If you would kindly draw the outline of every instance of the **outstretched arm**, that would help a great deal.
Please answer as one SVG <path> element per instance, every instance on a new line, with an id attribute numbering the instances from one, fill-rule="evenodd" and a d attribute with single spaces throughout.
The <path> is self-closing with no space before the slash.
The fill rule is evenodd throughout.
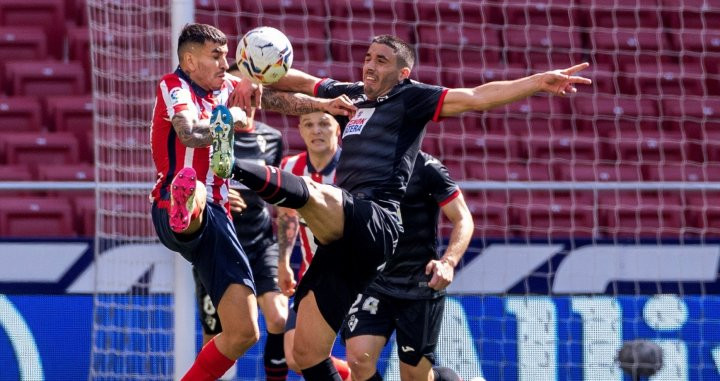
<path id="1" fill-rule="evenodd" d="M 511 81 L 495 81 L 473 88 L 461 88 L 448 90 L 441 109 L 441 117 L 454 116 L 467 111 L 483 111 L 526 98 L 538 92 L 546 92 L 556 95 L 564 96 L 569 93 L 577 93 L 576 84 L 591 84 L 591 80 L 574 74 L 588 67 L 589 63 L 584 63 L 562 70 L 555 70 L 537 74 Z"/>
<path id="2" fill-rule="evenodd" d="M 294 69 L 290 69 L 280 80 L 270 86 L 274 89 L 285 91 L 297 92 L 309 95 L 314 95 L 314 90 L 315 86 L 320 79 L 304 72 Z"/>
<path id="3" fill-rule="evenodd" d="M 186 146 L 192 148 L 198 148 L 210 146 L 212 139 L 211 130 L 209 126 L 209 119 L 199 120 L 196 114 L 189 110 L 182 110 L 173 115 L 172 120 L 173 127 L 180 141 Z"/>
<path id="4" fill-rule="evenodd" d="M 474 223 L 470 212 L 465 202 L 464 198 L 461 193 L 459 196 L 441 208 L 446 217 L 448 217 L 453 227 L 448 245 L 443 256 L 440 260 L 431 260 L 426 266 L 426 274 L 432 274 L 432 278 L 427 285 L 436 290 L 441 290 L 447 287 L 452 281 L 454 277 L 454 269 L 466 251 L 472 237 L 474 229 Z"/>
<path id="5" fill-rule="evenodd" d="M 301 115 L 313 112 L 320 111 L 329 113 L 333 115 L 340 115 L 347 116 L 355 112 L 356 108 L 345 94 L 333 99 L 328 99 L 318 98 L 299 93 L 293 93 L 266 88 L 262 97 L 262 105 L 266 110 L 275 111 L 285 114 L 294 115 Z"/>

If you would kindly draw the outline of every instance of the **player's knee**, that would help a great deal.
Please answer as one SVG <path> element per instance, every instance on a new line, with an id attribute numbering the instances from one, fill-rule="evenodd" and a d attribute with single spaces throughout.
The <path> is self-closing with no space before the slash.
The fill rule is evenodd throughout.
<path id="1" fill-rule="evenodd" d="M 376 371 L 376 364 L 365 352 L 348 346 L 347 351 L 347 361 L 352 373 L 354 379 L 359 380 L 365 380 L 373 376 Z"/>
<path id="2" fill-rule="evenodd" d="M 228 343 L 233 350 L 239 352 L 243 353 L 259 341 L 259 330 L 256 324 L 246 324 L 231 331 L 226 331 Z"/>
<path id="3" fill-rule="evenodd" d="M 285 327 L 286 323 L 286 317 L 278 313 L 276 313 L 266 317 L 265 323 L 266 321 L 267 330 L 272 333 L 280 333 L 284 332 Z"/>

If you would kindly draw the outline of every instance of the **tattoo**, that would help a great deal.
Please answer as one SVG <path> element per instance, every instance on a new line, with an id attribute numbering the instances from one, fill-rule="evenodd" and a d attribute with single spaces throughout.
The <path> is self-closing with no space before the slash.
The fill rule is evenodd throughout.
<path id="1" fill-rule="evenodd" d="M 298 234 L 299 224 L 299 216 L 295 213 L 279 213 L 278 218 L 278 234 L 277 234 L 279 250 L 279 261 L 284 261 L 286 257 L 290 256 Z"/>
<path id="2" fill-rule="evenodd" d="M 208 120 L 199 120 L 196 118 L 188 118 L 188 115 L 184 113 L 177 113 L 172 119 L 172 124 L 180 141 L 186 146 L 192 148 L 201 148 L 209 146 L 212 142 L 212 135 Z"/>
<path id="3" fill-rule="evenodd" d="M 318 111 L 324 111 L 322 108 L 318 98 L 299 93 L 294 93 L 270 89 L 266 89 L 263 93 L 262 98 L 262 107 L 268 110 L 290 115 L 301 115 Z"/>

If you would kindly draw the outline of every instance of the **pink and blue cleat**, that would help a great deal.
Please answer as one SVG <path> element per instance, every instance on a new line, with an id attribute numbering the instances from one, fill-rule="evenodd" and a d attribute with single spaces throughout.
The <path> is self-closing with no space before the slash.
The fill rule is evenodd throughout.
<path id="1" fill-rule="evenodd" d="M 170 200 L 169 221 L 171 229 L 176 233 L 180 233 L 184 231 L 189 227 L 194 207 L 196 184 L 196 172 L 192 167 L 187 167 L 180 170 L 171 183 L 170 196 Z"/>
<path id="2" fill-rule="evenodd" d="M 212 134 L 211 168 L 217 176 L 226 179 L 232 177 L 232 169 L 234 158 L 234 137 L 233 118 L 228 108 L 222 105 L 217 105 L 213 110 L 210 120 L 210 126 Z"/>

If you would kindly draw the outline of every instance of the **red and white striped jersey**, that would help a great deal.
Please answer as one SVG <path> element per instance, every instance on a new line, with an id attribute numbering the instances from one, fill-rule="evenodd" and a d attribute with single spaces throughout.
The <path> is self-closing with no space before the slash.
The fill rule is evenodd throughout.
<path id="1" fill-rule="evenodd" d="M 198 120 L 210 119 L 213 107 L 220 104 L 226 105 L 230 95 L 240 79 L 229 74 L 225 74 L 225 80 L 219 91 L 207 91 L 195 84 L 179 67 L 175 72 L 165 75 L 158 84 L 151 128 L 151 142 L 152 156 L 157 172 L 157 181 L 151 193 L 151 201 L 169 201 L 169 186 L 177 172 L 184 167 L 191 167 L 195 169 L 199 180 L 206 185 L 208 202 L 213 202 L 224 206 L 229 212 L 228 191 L 228 180 L 215 176 L 210 168 L 211 146 L 200 148 L 193 148 L 187 147 L 179 140 L 171 122 L 174 115 L 183 110 L 189 110 L 198 115 Z"/>
<path id="2" fill-rule="evenodd" d="M 335 184 L 336 176 L 336 169 L 341 152 L 340 147 L 333 158 L 326 167 L 317 172 L 308 159 L 307 151 L 296 155 L 284 157 L 281 164 L 281 169 L 288 171 L 298 176 L 307 176 L 320 183 L 329 184 Z M 317 247 L 314 240 L 314 235 L 301 217 L 299 231 L 301 246 L 302 260 L 298 275 L 298 281 L 300 280 L 309 266 Z"/>

